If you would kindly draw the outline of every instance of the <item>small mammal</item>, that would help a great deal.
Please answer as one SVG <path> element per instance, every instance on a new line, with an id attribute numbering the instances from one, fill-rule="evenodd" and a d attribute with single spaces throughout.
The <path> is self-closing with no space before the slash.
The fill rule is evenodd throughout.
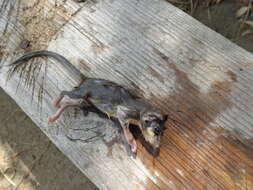
<path id="1" fill-rule="evenodd" d="M 108 80 L 91 78 L 86 78 L 79 86 L 70 91 L 62 91 L 57 99 L 53 103 L 54 108 L 55 107 L 59 109 L 54 115 L 49 118 L 49 122 L 53 122 L 56 121 L 67 107 L 78 106 L 83 108 L 93 106 L 102 112 L 106 114 L 109 118 L 113 117 L 118 119 L 120 124 L 123 129 L 124 135 L 134 154 L 137 150 L 137 144 L 132 134 L 129 129 L 129 124 L 133 124 L 139 126 L 145 140 L 155 149 L 159 149 L 160 145 L 160 141 L 163 131 L 167 116 L 159 110 L 146 103 L 142 100 L 132 95 L 128 90 L 117 84 Z M 40 51 L 35 51 L 29 52 L 20 57 L 10 65 L 15 66 L 34 57 L 40 57 L 44 56 L 53 58 L 74 70 L 81 75 L 80 71 L 75 68 L 66 58 L 59 54 L 51 51 L 42 50 Z M 62 99 L 67 96 L 73 101 L 69 102 L 63 102 Z"/>

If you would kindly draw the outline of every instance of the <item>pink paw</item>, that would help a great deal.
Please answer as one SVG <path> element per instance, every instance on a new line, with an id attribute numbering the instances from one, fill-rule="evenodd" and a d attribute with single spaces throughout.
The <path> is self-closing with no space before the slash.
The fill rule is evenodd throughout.
<path id="1" fill-rule="evenodd" d="M 131 140 L 130 144 L 131 148 L 131 150 L 134 154 L 135 153 L 137 152 L 137 144 L 135 140 L 133 140 L 135 139 Z"/>
<path id="2" fill-rule="evenodd" d="M 54 117 L 50 117 L 48 120 L 48 122 L 53 122 L 57 120 L 59 118 Z"/>

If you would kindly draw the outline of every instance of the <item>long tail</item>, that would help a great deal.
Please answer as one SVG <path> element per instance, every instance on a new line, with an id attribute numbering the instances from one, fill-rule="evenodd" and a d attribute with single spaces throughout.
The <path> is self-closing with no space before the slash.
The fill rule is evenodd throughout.
<path id="1" fill-rule="evenodd" d="M 27 61 L 32 58 L 39 57 L 50 57 L 60 62 L 64 67 L 68 67 L 69 72 L 75 72 L 72 74 L 78 75 L 82 75 L 80 71 L 74 66 L 63 56 L 55 52 L 44 50 L 37 50 L 39 51 L 34 51 L 26 53 L 20 57 L 8 66 L 16 66 L 21 63 L 25 61 Z"/>
<path id="2" fill-rule="evenodd" d="M 8 71 L 7 78 L 7 82 L 14 74 L 15 73 L 19 73 L 19 75 L 20 79 L 23 79 L 25 83 L 24 86 L 32 89 L 32 101 L 35 94 L 35 88 L 36 82 L 35 82 L 39 75 L 42 69 L 42 63 L 39 61 L 29 63 L 25 62 L 36 57 L 49 57 L 54 59 L 60 62 L 60 63 L 67 71 L 69 75 L 77 77 L 80 83 L 86 79 L 86 77 L 73 65 L 64 57 L 61 55 L 57 53 L 45 50 L 41 50 L 37 51 L 34 51 L 26 53 L 10 64 L 5 66 L 10 67 Z M 42 72 L 43 74 L 40 81 L 39 89 L 37 90 L 38 94 L 38 103 L 39 101 L 38 107 L 43 108 L 40 106 L 42 103 L 45 81 L 47 73 L 47 64 L 45 64 L 44 71 Z M 19 80 L 19 82 L 17 88 L 18 89 L 21 80 Z"/>

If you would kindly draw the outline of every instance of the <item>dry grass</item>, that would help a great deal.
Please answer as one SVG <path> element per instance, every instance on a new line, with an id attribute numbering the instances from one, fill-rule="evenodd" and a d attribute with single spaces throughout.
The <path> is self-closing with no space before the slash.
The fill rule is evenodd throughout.
<path id="1" fill-rule="evenodd" d="M 250 0 L 239 0 L 234 2 L 235 7 L 237 7 L 235 14 L 235 17 L 237 17 L 240 24 L 240 27 L 238 28 L 236 40 L 237 39 L 241 36 L 244 36 L 253 33 L 253 21 L 248 20 L 250 14 L 253 10 L 253 8 L 252 4 Z M 211 15 L 209 9 L 210 8 L 215 5 L 225 2 L 224 0 L 166 0 L 169 2 L 187 13 L 191 15 L 194 15 L 196 9 L 199 8 L 204 8 L 202 7 L 208 8 L 208 13 L 211 21 Z"/>

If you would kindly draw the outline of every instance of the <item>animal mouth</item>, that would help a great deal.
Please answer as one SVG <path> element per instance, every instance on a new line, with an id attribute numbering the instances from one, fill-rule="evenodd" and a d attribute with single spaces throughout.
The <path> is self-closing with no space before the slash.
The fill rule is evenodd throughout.
<path id="1" fill-rule="evenodd" d="M 147 136 L 146 135 L 145 140 L 151 144 L 154 148 L 159 148 L 160 144 L 160 136 L 156 135 L 152 136 Z"/>

